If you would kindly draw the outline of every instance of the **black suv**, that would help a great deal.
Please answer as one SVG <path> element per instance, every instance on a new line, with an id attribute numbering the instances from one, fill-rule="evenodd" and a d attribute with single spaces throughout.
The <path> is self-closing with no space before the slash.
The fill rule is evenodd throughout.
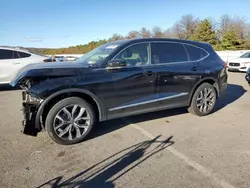
<path id="1" fill-rule="evenodd" d="M 250 67 L 247 71 L 246 76 L 245 76 L 247 83 L 248 81 L 249 87 L 250 85 Z"/>
<path id="2" fill-rule="evenodd" d="M 227 87 L 227 74 L 225 65 L 209 44 L 183 40 L 171 39 L 161 39 L 152 38 L 148 39 L 138 39 L 117 41 L 105 44 L 95 49 L 84 55 L 75 62 L 49 63 L 42 63 L 25 67 L 16 77 L 11 83 L 12 87 L 18 85 L 24 89 L 23 94 L 23 108 L 25 119 L 23 123 L 25 134 L 36 135 L 39 131 L 46 130 L 51 138 L 58 143 L 63 144 L 73 144 L 82 141 L 90 132 L 96 122 L 138 114 L 179 107 L 188 107 L 190 112 L 199 116 L 203 116 L 209 114 L 213 109 L 217 99 Z"/>

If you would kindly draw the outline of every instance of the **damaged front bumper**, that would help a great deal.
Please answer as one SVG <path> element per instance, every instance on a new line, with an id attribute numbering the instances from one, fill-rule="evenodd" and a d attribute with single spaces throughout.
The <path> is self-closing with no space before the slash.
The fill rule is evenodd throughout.
<path id="1" fill-rule="evenodd" d="M 36 118 L 39 107 L 43 100 L 38 98 L 33 97 L 26 92 L 28 91 L 23 91 L 22 94 L 22 98 L 23 100 L 22 105 L 22 109 L 24 117 L 24 120 L 22 121 L 23 129 L 23 133 L 27 135 L 36 136 L 37 136 L 37 133 L 41 131 L 41 127 L 40 126 L 36 124 Z"/>

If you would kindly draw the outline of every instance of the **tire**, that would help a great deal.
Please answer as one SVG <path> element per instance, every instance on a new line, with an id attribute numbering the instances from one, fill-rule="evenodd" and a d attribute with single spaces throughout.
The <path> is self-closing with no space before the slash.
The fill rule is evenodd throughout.
<path id="1" fill-rule="evenodd" d="M 192 98 L 191 103 L 188 109 L 189 112 L 195 115 L 200 116 L 205 116 L 211 113 L 213 110 L 216 103 L 217 95 L 215 88 L 210 84 L 208 83 L 203 83 L 196 89 Z M 208 98 L 205 97 L 204 98 L 206 89 L 209 91 L 209 95 L 207 95 Z M 201 92 L 202 90 L 204 100 L 199 100 L 202 95 Z M 205 111 L 201 110 L 201 108 L 204 109 L 205 107 L 205 105 L 207 105 L 206 109 L 208 109 Z M 211 97 L 212 99 L 210 102 L 205 100 L 209 100 Z M 211 94 L 210 92 L 211 90 Z"/>
<path id="2" fill-rule="evenodd" d="M 54 105 L 50 110 L 46 118 L 45 126 L 49 136 L 52 140 L 59 144 L 64 145 L 69 145 L 78 143 L 84 140 L 88 136 L 92 129 L 96 121 L 95 111 L 94 113 L 93 107 L 84 100 L 78 97 L 70 97 L 61 100 Z"/>

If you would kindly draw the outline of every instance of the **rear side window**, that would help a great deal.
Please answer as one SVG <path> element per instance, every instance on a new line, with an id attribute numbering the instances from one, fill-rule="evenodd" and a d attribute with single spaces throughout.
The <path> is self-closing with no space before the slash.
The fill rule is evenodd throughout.
<path id="1" fill-rule="evenodd" d="M 201 59 L 207 56 L 208 54 L 206 51 L 200 48 L 193 46 L 185 44 L 185 46 L 189 55 L 190 62 L 191 61 L 196 61 Z"/>
<path id="2" fill-rule="evenodd" d="M 10 50 L 0 49 L 0 59 L 13 59 L 14 57 L 14 51 Z"/>
<path id="3" fill-rule="evenodd" d="M 177 62 L 181 62 L 188 61 L 188 56 L 186 51 L 183 45 L 179 43 L 164 42 L 160 42 L 158 43 L 152 43 L 151 48 L 152 57 L 151 58 L 152 64 L 161 64 Z"/>
<path id="4" fill-rule="evenodd" d="M 20 58 L 24 58 L 29 57 L 32 55 L 27 53 L 22 52 L 18 52 Z"/>

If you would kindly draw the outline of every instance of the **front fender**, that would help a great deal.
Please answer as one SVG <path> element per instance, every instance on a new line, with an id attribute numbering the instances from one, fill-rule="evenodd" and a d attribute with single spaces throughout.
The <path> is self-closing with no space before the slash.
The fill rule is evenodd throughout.
<path id="1" fill-rule="evenodd" d="M 70 88 L 74 87 L 72 86 L 73 84 L 81 79 L 80 76 L 71 76 L 69 77 L 60 77 L 51 79 L 51 78 L 44 80 L 43 80 L 39 83 L 34 85 L 30 88 L 28 89 L 28 93 L 30 93 L 32 95 L 37 96 L 45 100 L 46 99 L 51 95 L 58 92 L 59 91 L 65 90 L 69 88 Z"/>
<path id="2" fill-rule="evenodd" d="M 100 99 L 93 93 L 85 89 L 77 88 L 71 88 L 69 89 L 64 89 L 56 92 L 47 97 L 41 104 L 38 109 L 35 120 L 35 127 L 38 129 L 40 129 L 41 116 L 43 113 L 44 107 L 55 98 L 60 95 L 68 93 L 79 93 L 84 94 L 89 96 L 94 100 L 97 105 L 99 114 L 99 120 L 101 120 L 101 121 L 106 119 L 105 108 L 104 103 L 102 103 Z M 42 128 L 44 128 L 43 126 Z"/>

